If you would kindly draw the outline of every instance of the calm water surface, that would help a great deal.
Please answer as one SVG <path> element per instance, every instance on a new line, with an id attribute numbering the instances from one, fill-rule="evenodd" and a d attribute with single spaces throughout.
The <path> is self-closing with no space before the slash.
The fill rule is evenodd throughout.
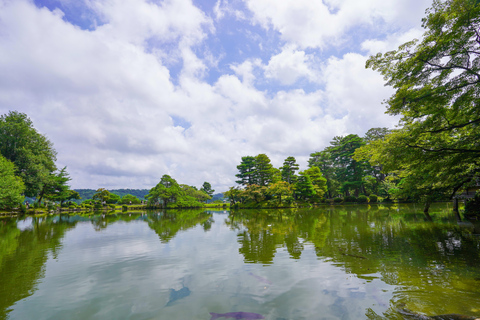
<path id="1" fill-rule="evenodd" d="M 90 215 L 8 218 L 0 218 L 0 319 L 211 319 L 210 313 L 253 312 L 272 320 L 301 319 L 409 319 L 397 311 L 403 309 L 423 315 L 457 313 L 480 317 L 480 227 L 466 223 L 458 224 L 448 204 L 438 204 L 432 208 L 433 222 L 426 221 L 419 207 L 413 205 L 385 206 L 342 206 L 295 210 L 227 211 L 182 211 L 150 212 L 142 214 Z"/>

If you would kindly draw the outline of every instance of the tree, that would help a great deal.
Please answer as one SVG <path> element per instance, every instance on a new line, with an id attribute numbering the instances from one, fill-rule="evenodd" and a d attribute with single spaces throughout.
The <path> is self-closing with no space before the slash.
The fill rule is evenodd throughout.
<path id="1" fill-rule="evenodd" d="M 401 170 L 404 177 L 420 183 L 420 189 L 431 194 L 431 187 L 436 190 L 447 189 L 451 195 L 465 185 L 476 179 L 480 174 L 480 81 L 480 2 L 471 0 L 453 0 L 439 1 L 435 0 L 431 8 L 427 10 L 427 16 L 422 20 L 425 31 L 421 40 L 413 40 L 402 45 L 396 50 L 370 57 L 365 66 L 380 72 L 395 92 L 387 101 L 387 113 L 394 115 L 401 115 L 400 128 L 394 131 L 382 146 L 383 150 L 390 153 L 383 156 L 374 155 L 373 159 L 388 161 L 388 170 Z M 401 159 L 391 159 L 396 155 L 401 155 Z"/>
<path id="2" fill-rule="evenodd" d="M 266 186 L 273 181 L 276 170 L 270 162 L 269 157 L 265 154 L 260 154 L 255 157 L 255 182 L 260 186 Z"/>
<path id="3" fill-rule="evenodd" d="M 25 187 L 21 178 L 15 176 L 15 167 L 13 163 L 8 160 L 4 157 L 0 155 L 0 208 L 11 208 L 18 205 L 22 202 L 24 198 L 22 194 L 24 191 Z"/>
<path id="4" fill-rule="evenodd" d="M 294 192 L 296 199 L 300 199 L 306 201 L 307 201 L 316 194 L 314 186 L 309 175 L 302 171 L 299 175 L 294 187 Z"/>
<path id="5" fill-rule="evenodd" d="M 302 174 L 308 175 L 309 176 L 315 191 L 315 200 L 319 200 L 323 198 L 327 190 L 327 181 L 325 177 L 324 178 L 318 167 L 313 167 L 303 171 Z"/>
<path id="6" fill-rule="evenodd" d="M 354 151 L 365 144 L 362 138 L 355 134 L 351 134 L 344 137 L 335 136 L 328 150 L 335 168 L 335 174 L 336 178 L 341 184 L 341 190 L 347 197 L 352 189 L 355 193 L 356 198 L 362 189 L 364 173 L 365 162 L 353 159 Z"/>
<path id="7" fill-rule="evenodd" d="M 162 176 L 162 177 L 159 183 L 148 192 L 150 193 L 146 196 L 150 203 L 158 203 L 161 199 L 165 208 L 170 203 L 174 203 L 178 197 L 184 193 L 179 185 L 176 180 L 166 174 Z"/>
<path id="8" fill-rule="evenodd" d="M 208 182 L 204 182 L 201 189 L 200 190 L 206 193 L 211 198 L 213 194 L 215 191 L 216 190 L 212 189 L 211 184 Z"/>
<path id="9" fill-rule="evenodd" d="M 382 169 L 382 165 L 378 164 L 374 165 L 371 162 L 369 166 L 364 166 L 365 172 L 364 170 L 365 175 L 363 179 L 363 183 L 364 189 L 366 195 L 373 194 L 377 195 L 388 196 L 384 187 L 384 183 L 386 176 Z M 393 131 L 387 128 L 370 128 L 365 134 L 363 139 L 366 144 L 367 145 L 375 141 L 384 140 L 387 135 Z"/>
<path id="10" fill-rule="evenodd" d="M 235 182 L 241 185 L 246 186 L 254 183 L 254 179 L 255 179 L 254 175 L 256 171 L 255 164 L 255 157 L 251 156 L 244 156 L 246 157 L 242 157 L 242 159 L 241 164 L 237 166 L 237 169 L 241 172 L 235 176 L 240 179 Z"/>
<path id="11" fill-rule="evenodd" d="M 229 199 L 231 204 L 234 205 L 238 202 L 241 202 L 243 197 L 243 190 L 241 190 L 238 188 L 234 187 L 230 187 L 228 191 L 224 192 L 224 197 L 228 198 Z"/>
<path id="12" fill-rule="evenodd" d="M 94 200 L 98 200 L 103 203 L 105 202 L 106 203 L 110 198 L 112 194 L 107 190 L 103 188 L 98 188 L 100 189 L 97 189 L 95 194 L 93 195 L 92 199 Z"/>
<path id="13" fill-rule="evenodd" d="M 180 186 L 184 193 L 189 196 L 195 198 L 197 201 L 204 202 L 208 200 L 212 199 L 212 196 L 206 193 L 203 189 L 203 187 L 201 190 L 197 190 L 195 187 L 182 184 Z M 210 189 L 211 193 L 215 191 Z M 205 187 L 205 182 L 204 185 Z"/>
<path id="14" fill-rule="evenodd" d="M 296 162 L 296 159 L 292 156 L 288 156 L 285 160 L 282 167 L 281 168 L 280 167 L 282 180 L 291 184 L 291 183 L 295 183 L 296 178 L 295 173 L 295 172 L 299 170 L 299 166 Z"/>
<path id="15" fill-rule="evenodd" d="M 39 201 L 40 203 L 43 197 L 53 201 L 59 201 L 61 206 L 65 201 L 73 199 L 81 199 L 81 198 L 78 192 L 71 190 L 69 185 L 67 184 L 71 179 L 68 174 L 65 166 L 57 173 L 51 173 L 49 178 L 42 188 L 37 198 L 38 203 Z"/>
<path id="16" fill-rule="evenodd" d="M 331 154 L 328 149 L 310 154 L 310 158 L 307 165 L 311 168 L 314 167 L 318 167 L 324 176 L 327 180 L 327 194 L 328 198 L 332 198 L 337 195 L 337 189 L 339 189 L 340 185 L 339 181 L 336 179 L 334 163 L 333 163 Z"/>
<path id="17" fill-rule="evenodd" d="M 122 197 L 121 196 L 120 204 L 140 204 L 141 202 L 139 198 L 135 196 L 130 194 L 127 194 Z"/>
<path id="18" fill-rule="evenodd" d="M 290 203 L 292 199 L 293 191 L 293 186 L 289 183 L 285 181 L 277 181 L 277 182 L 270 184 L 265 192 L 269 196 L 278 199 L 278 202 L 280 205 L 284 202 Z"/>
<path id="19" fill-rule="evenodd" d="M 56 169 L 55 163 L 56 159 L 56 153 L 51 142 L 43 135 L 37 132 L 33 125 L 32 121 L 25 114 L 14 111 L 10 111 L 7 115 L 0 116 L 0 153 L 7 159 L 15 164 L 15 175 L 20 177 L 23 181 L 25 185 L 25 195 L 29 197 L 36 197 L 41 191 L 44 185 L 48 183 L 50 176 Z"/>

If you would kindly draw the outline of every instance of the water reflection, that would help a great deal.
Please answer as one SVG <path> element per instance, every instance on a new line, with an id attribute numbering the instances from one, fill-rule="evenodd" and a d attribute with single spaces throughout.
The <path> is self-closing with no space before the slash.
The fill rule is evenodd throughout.
<path id="1" fill-rule="evenodd" d="M 459 225 L 448 207 L 436 206 L 433 223 L 417 212 L 413 205 L 403 207 L 400 213 L 397 206 L 357 206 L 320 209 L 304 209 L 284 211 L 240 211 L 230 216 L 227 225 L 238 231 L 238 241 L 241 246 L 239 252 L 244 255 L 246 263 L 272 264 L 279 247 L 284 247 L 293 259 L 299 259 L 306 243 L 313 243 L 318 258 L 333 262 L 347 272 L 369 281 L 378 277 L 387 284 L 398 286 L 403 289 L 396 291 L 391 310 L 386 312 L 387 318 L 398 317 L 397 306 L 401 305 L 422 313 L 431 314 L 448 313 L 452 300 L 460 300 L 456 305 L 457 312 L 479 314 L 480 284 L 480 245 L 479 236 L 472 233 L 473 228 L 463 228 Z"/>
<path id="2" fill-rule="evenodd" d="M 70 221 L 64 217 L 58 216 L 54 217 L 40 217 L 16 219 L 4 219 L 0 220 L 0 319 L 5 319 L 10 307 L 17 301 L 33 294 L 36 289 L 37 281 L 43 276 L 44 270 L 44 265 L 48 258 L 49 253 L 55 257 L 57 253 L 61 248 L 61 240 L 68 230 L 75 227 L 76 221 Z M 17 223 L 22 225 L 22 230 L 17 227 Z"/>
<path id="3" fill-rule="evenodd" d="M 249 312 L 261 314 L 267 319 L 409 319 L 397 310 L 432 315 L 452 312 L 480 316 L 480 237 L 474 233 L 478 226 L 458 223 L 447 205 L 437 205 L 432 208 L 432 221 L 427 221 L 415 206 L 364 206 L 324 207 L 319 209 L 257 210 L 236 211 L 229 214 L 199 210 L 165 211 L 139 213 L 60 216 L 0 220 L 0 318 L 22 319 L 34 316 L 39 319 L 71 318 L 210 319 L 210 313 Z"/>

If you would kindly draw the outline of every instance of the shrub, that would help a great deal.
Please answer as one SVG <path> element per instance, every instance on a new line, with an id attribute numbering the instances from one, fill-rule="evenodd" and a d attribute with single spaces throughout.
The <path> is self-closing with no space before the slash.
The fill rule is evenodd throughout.
<path id="1" fill-rule="evenodd" d="M 360 195 L 357 199 L 358 202 L 361 203 L 366 203 L 368 202 L 369 198 L 364 195 Z"/>
<path id="2" fill-rule="evenodd" d="M 128 210 L 128 206 L 126 205 L 122 205 L 122 211 L 125 212 Z"/>
<path id="3" fill-rule="evenodd" d="M 116 205 L 114 204 L 109 204 L 108 206 L 113 209 L 115 209 Z"/>
<path id="4" fill-rule="evenodd" d="M 372 194 L 369 196 L 370 203 L 371 202 L 376 203 L 378 201 L 378 197 L 376 195 Z"/>
<path id="5" fill-rule="evenodd" d="M 345 202 L 357 202 L 357 198 L 354 196 L 347 196 L 343 199 L 345 199 Z"/>
<path id="6" fill-rule="evenodd" d="M 339 203 L 343 202 L 343 198 L 338 197 L 333 199 L 334 203 Z"/>

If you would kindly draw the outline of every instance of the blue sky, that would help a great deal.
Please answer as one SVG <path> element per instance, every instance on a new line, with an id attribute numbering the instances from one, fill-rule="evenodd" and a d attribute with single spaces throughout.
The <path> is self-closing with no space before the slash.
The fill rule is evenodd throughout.
<path id="1" fill-rule="evenodd" d="M 398 45 L 422 36 L 421 19 L 432 1 L 422 0 L 215 0 L 209 1 L 167 0 L 0 0 L 0 114 L 15 110 L 26 113 L 39 131 L 50 139 L 58 153 L 58 167 L 67 166 L 73 188 L 152 188 L 164 174 L 169 174 L 179 182 L 199 187 L 207 180 L 218 192 L 234 185 L 235 175 L 242 156 L 266 153 L 275 167 L 280 167 L 287 156 L 294 156 L 304 170 L 310 153 L 324 149 L 334 137 L 354 133 L 361 136 L 371 127 L 394 127 L 399 119 L 385 114 L 384 100 L 394 92 L 375 71 L 365 69 L 365 61 L 370 55 L 395 49 Z"/>

